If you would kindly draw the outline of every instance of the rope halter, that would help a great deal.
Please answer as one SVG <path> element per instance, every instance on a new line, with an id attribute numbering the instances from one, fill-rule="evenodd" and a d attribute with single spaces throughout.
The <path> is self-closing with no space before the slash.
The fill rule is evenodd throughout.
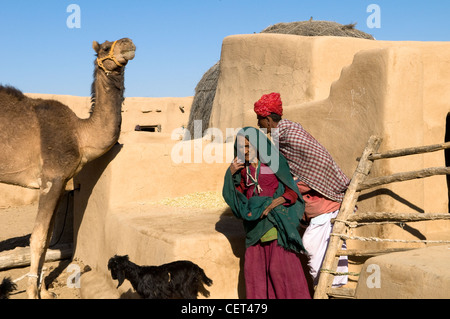
<path id="1" fill-rule="evenodd" d="M 114 49 L 117 42 L 118 41 L 115 41 L 112 46 L 107 56 L 106 56 L 102 58 L 97 57 L 97 62 L 98 66 L 104 70 L 107 75 L 112 71 L 109 71 L 104 67 L 103 62 L 104 61 L 108 59 L 111 59 L 117 66 L 122 67 L 123 67 L 123 65 L 117 61 L 117 60 L 114 55 Z"/>

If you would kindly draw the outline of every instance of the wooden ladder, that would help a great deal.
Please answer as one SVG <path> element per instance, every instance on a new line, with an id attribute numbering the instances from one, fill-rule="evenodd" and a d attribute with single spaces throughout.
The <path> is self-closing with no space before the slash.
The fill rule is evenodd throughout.
<path id="1" fill-rule="evenodd" d="M 407 248 L 388 249 L 383 251 L 352 251 L 340 250 L 343 244 L 345 237 L 340 235 L 347 234 L 349 222 L 392 221 L 396 221 L 400 222 L 409 221 L 417 221 L 443 219 L 450 219 L 450 214 L 434 214 L 412 213 L 403 214 L 391 213 L 363 213 L 353 214 L 361 191 L 382 185 L 397 182 L 438 175 L 443 175 L 450 174 L 450 167 L 429 168 L 417 171 L 395 174 L 388 176 L 366 179 L 369 174 L 375 160 L 432 152 L 450 148 L 450 142 L 441 144 L 396 150 L 383 153 L 377 153 L 382 141 L 381 137 L 371 136 L 368 141 L 367 145 L 363 152 L 344 197 L 337 217 L 333 220 L 334 224 L 332 232 L 322 266 L 318 284 L 315 290 L 314 299 L 325 299 L 331 296 L 343 298 L 353 298 L 355 293 L 354 289 L 344 288 L 331 288 L 335 275 L 339 275 L 336 271 L 337 269 L 339 257 L 343 255 L 364 256 L 373 256 L 386 253 L 411 249 Z"/>

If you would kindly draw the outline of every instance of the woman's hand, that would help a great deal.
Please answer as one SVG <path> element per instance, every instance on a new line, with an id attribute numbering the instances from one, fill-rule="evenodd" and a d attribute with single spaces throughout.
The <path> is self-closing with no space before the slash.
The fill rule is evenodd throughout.
<path id="1" fill-rule="evenodd" d="M 280 205 L 284 204 L 286 201 L 286 199 L 285 198 L 281 196 L 273 200 L 271 204 L 264 210 L 260 218 L 262 219 L 263 218 L 267 216 L 271 210 Z"/>
<path id="2" fill-rule="evenodd" d="M 244 168 L 245 164 L 243 163 L 238 162 L 238 157 L 236 157 L 231 164 L 230 167 L 231 174 L 233 175 L 237 172 Z"/>

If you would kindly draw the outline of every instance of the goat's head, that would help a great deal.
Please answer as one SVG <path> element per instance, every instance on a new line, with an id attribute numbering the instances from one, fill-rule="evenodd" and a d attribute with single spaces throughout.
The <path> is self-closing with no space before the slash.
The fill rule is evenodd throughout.
<path id="1" fill-rule="evenodd" d="M 126 279 L 125 274 L 125 270 L 127 267 L 129 262 L 129 258 L 127 255 L 123 256 L 120 256 L 116 255 L 110 259 L 108 263 L 108 268 L 111 272 L 111 276 L 114 280 L 118 280 L 118 284 L 117 288 L 121 286 L 124 280 Z"/>

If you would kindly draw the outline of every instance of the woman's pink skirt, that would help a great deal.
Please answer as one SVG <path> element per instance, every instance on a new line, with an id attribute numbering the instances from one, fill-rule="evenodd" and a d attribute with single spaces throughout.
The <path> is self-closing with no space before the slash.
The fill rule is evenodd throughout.
<path id="1" fill-rule="evenodd" d="M 245 255 L 244 271 L 246 287 L 246 297 L 249 299 L 311 299 L 307 282 L 299 256 L 295 253 L 286 250 L 277 244 L 277 240 L 269 242 L 257 244 L 247 248 Z"/>

